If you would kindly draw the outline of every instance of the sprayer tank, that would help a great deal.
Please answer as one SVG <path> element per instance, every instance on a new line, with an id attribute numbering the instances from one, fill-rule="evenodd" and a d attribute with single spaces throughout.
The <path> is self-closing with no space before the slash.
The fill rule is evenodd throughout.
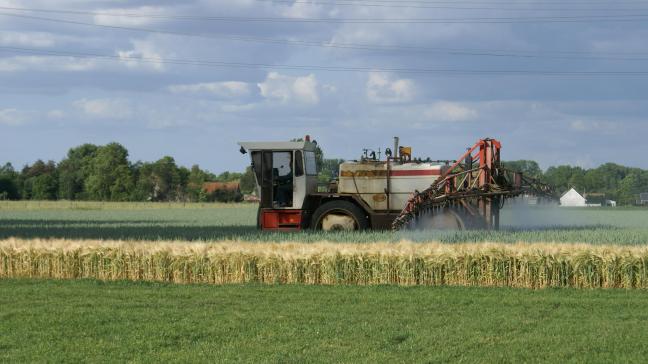
<path id="1" fill-rule="evenodd" d="M 362 161 L 360 162 L 345 162 L 340 165 L 338 192 L 348 194 L 357 194 L 373 209 L 378 211 L 395 210 L 402 210 L 414 190 L 422 191 L 430 186 L 445 170 L 446 166 L 428 163 L 403 163 L 379 161 Z"/>

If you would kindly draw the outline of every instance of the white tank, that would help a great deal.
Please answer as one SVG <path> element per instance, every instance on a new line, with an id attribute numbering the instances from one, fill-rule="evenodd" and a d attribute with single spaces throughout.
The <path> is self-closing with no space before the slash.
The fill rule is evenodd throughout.
<path id="1" fill-rule="evenodd" d="M 389 171 L 389 199 L 386 193 L 388 186 L 388 166 L 386 161 L 363 161 L 361 162 L 345 162 L 340 165 L 338 189 L 338 193 L 358 194 L 373 210 L 402 210 L 410 196 L 415 190 L 422 191 L 431 185 L 445 170 L 445 165 L 426 163 L 400 163 L 390 162 Z"/>

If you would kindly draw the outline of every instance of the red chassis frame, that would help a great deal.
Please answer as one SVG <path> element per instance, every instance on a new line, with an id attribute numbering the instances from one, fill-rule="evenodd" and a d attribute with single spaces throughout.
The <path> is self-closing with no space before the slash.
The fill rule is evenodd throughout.
<path id="1" fill-rule="evenodd" d="M 289 210 L 267 209 L 261 209 L 259 219 L 260 226 L 262 230 L 277 231 L 298 231 L 302 229 L 303 211 L 301 210 Z"/>

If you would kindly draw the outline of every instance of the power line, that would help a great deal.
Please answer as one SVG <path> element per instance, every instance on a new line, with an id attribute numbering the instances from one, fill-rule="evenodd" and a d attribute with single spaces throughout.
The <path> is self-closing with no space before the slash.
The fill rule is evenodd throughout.
<path id="1" fill-rule="evenodd" d="M 539 0 L 490 0 L 486 1 L 476 0 L 341 0 L 343 1 L 361 3 L 365 2 L 388 3 L 409 3 L 432 4 L 475 4 L 479 5 L 492 4 L 537 4 Z M 621 4 L 627 3 L 632 4 L 637 3 L 642 4 L 646 4 L 646 0 L 617 0 L 613 1 L 579 0 L 542 0 L 541 4 L 576 4 L 589 5 L 606 4 L 610 3 Z M 271 0 L 255 0 L 258 1 L 273 1 Z M 338 0 L 330 0 L 333 1 L 340 1 Z"/>
<path id="2" fill-rule="evenodd" d="M 255 0 L 259 2 L 270 3 L 287 4 L 291 5 L 296 4 L 334 6 L 381 8 L 403 8 L 426 9 L 465 10 L 521 11 L 555 11 L 559 12 L 568 11 L 584 11 L 588 12 L 601 11 L 609 12 L 624 11 L 644 11 L 648 10 L 647 8 L 595 8 L 585 7 L 575 8 L 555 7 L 551 8 L 539 7 L 524 7 L 522 8 L 514 6 L 525 5 L 535 5 L 533 4 L 525 4 L 505 3 L 502 5 L 513 5 L 514 7 L 492 7 L 498 3 L 483 3 L 447 2 L 411 2 L 407 1 L 401 2 L 388 2 L 372 0 L 359 2 L 346 0 L 327 1 L 287 0 Z M 557 3 L 553 3 L 553 5 L 578 5 L 578 3 L 574 4 L 565 3 L 561 4 Z M 489 7 L 482 7 L 485 5 L 492 5 Z M 580 3 L 584 6 L 590 4 Z"/>
<path id="3" fill-rule="evenodd" d="M 535 52 L 514 50 L 488 49 L 468 49 L 414 46 L 404 45 L 386 45 L 330 42 L 322 41 L 287 39 L 261 37 L 240 35 L 202 34 L 122 26 L 98 24 L 71 20 L 40 17 L 18 14 L 8 14 L 0 13 L 0 15 L 6 15 L 42 21 L 78 25 L 101 28 L 178 36 L 259 43 L 264 44 L 274 44 L 354 50 L 383 51 L 390 51 L 444 54 L 466 56 L 479 56 L 504 58 L 555 59 L 633 61 L 647 61 L 648 58 L 636 56 L 646 56 L 648 53 L 602 53 L 596 54 L 588 52 L 566 51 L 549 51 Z"/>
<path id="4" fill-rule="evenodd" d="M 462 5 L 539 5 L 538 1 L 530 0 L 508 0 L 486 1 L 470 1 L 436 0 L 429 1 L 421 0 L 331 0 L 330 2 L 342 1 L 345 2 L 361 4 L 369 2 L 369 3 L 402 4 L 439 4 Z M 607 1 L 597 1 L 585 0 L 579 1 L 569 0 L 559 1 L 543 0 L 540 4 L 547 5 L 585 5 L 589 6 L 594 5 L 608 5 L 610 2 L 618 5 L 646 5 L 646 0 L 629 0 Z M 261 2 L 276 2 L 273 0 L 255 0 Z M 322 0 L 313 0 L 317 2 Z M 275 0 L 277 1 L 285 1 L 283 0 Z M 303 0 L 295 0 L 299 1 Z"/>
<path id="5" fill-rule="evenodd" d="M 149 14 L 113 13 L 86 11 L 43 9 L 17 8 L 0 7 L 5 10 L 39 12 L 101 16 L 183 20 L 233 22 L 276 23 L 320 23 L 343 24 L 466 24 L 498 24 L 503 23 L 508 24 L 515 23 L 519 24 L 530 23 L 561 23 L 606 22 L 629 22 L 644 21 L 648 19 L 648 13 L 644 14 L 589 15 L 577 16 L 554 16 L 532 17 L 484 17 L 462 18 L 369 18 L 287 18 L 253 17 L 211 16 L 177 15 Z M 0 15 L 27 17 L 25 15 L 10 13 L 1 13 Z"/>
<path id="6" fill-rule="evenodd" d="M 74 52 L 15 47 L 0 46 L 0 51 L 17 52 L 17 53 L 64 57 L 97 59 L 123 61 L 132 61 L 159 64 L 185 65 L 224 68 L 269 69 L 340 72 L 356 72 L 367 73 L 371 72 L 386 73 L 441 75 L 447 76 L 456 75 L 516 76 L 576 76 L 580 77 L 601 76 L 648 76 L 648 71 L 561 71 L 539 70 L 491 70 L 442 68 L 437 69 L 425 68 L 399 68 L 377 67 L 348 67 L 332 66 L 253 63 L 229 62 L 208 60 L 176 59 L 169 59 L 145 57 L 136 57 L 121 55 L 113 55 L 83 52 Z"/>

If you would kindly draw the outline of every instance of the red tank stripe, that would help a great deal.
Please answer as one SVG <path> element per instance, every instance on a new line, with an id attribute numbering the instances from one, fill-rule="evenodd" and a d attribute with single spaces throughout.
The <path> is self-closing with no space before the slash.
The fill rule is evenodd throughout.
<path id="1" fill-rule="evenodd" d="M 439 169 L 435 169 L 431 170 L 393 170 L 390 172 L 390 176 L 436 176 L 441 175 L 441 170 Z"/>

